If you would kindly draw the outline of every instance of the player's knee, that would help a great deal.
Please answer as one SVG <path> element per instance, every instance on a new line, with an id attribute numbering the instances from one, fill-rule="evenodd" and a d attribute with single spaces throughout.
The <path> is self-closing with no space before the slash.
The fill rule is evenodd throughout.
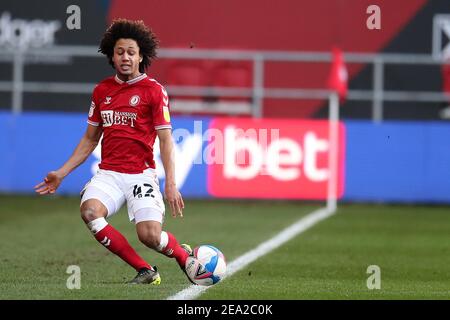
<path id="1" fill-rule="evenodd" d="M 96 207 L 95 205 L 83 203 L 81 207 L 80 208 L 80 212 L 82 220 L 86 223 L 88 223 L 98 218 L 104 217 L 104 216 L 101 212 L 100 208 Z"/>
<path id="2" fill-rule="evenodd" d="M 159 246 L 161 239 L 161 233 L 157 231 L 159 230 L 149 229 L 145 229 L 147 230 L 142 230 L 138 233 L 138 237 L 141 242 L 148 247 L 155 249 Z"/>

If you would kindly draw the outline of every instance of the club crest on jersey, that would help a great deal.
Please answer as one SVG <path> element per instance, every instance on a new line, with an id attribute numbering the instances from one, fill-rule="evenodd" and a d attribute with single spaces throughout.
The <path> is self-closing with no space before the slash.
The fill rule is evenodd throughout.
<path id="1" fill-rule="evenodd" d="M 139 103 L 140 99 L 141 98 L 137 95 L 133 95 L 130 99 L 129 103 L 131 107 L 132 106 L 136 106 Z"/>

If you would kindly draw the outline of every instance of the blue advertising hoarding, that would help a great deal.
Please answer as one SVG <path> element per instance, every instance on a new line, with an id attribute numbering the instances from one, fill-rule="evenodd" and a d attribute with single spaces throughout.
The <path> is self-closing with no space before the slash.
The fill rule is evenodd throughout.
<path id="1" fill-rule="evenodd" d="M 11 192 L 28 193 L 33 192 L 33 187 L 42 180 L 49 171 L 58 169 L 69 158 L 85 131 L 87 126 L 85 114 L 29 113 L 19 115 L 3 112 L 0 115 L 0 155 L 0 192 L 11 193 Z M 207 130 L 209 123 L 209 118 L 189 118 L 180 117 L 173 119 L 174 136 L 179 138 L 175 146 L 177 158 L 186 159 L 177 170 L 177 183 L 184 196 L 191 197 L 206 197 L 206 166 L 201 160 L 192 165 L 189 159 L 200 157 L 205 143 L 202 130 Z M 99 161 L 100 153 L 98 148 L 83 164 L 66 177 L 58 190 L 58 194 L 77 194 L 93 175 Z M 157 159 L 159 177 L 163 177 L 160 182 L 164 184 L 162 164 Z"/>
<path id="2" fill-rule="evenodd" d="M 342 201 L 402 202 L 421 202 L 450 203 L 450 148 L 448 142 L 450 134 L 450 124 L 442 122 L 387 122 L 376 124 L 369 121 L 345 121 L 346 132 L 345 183 Z M 14 115 L 8 112 L 1 112 L 0 120 L 0 193 L 33 193 L 33 186 L 40 182 L 48 171 L 59 168 L 70 156 L 87 127 L 85 114 L 49 113 L 26 113 L 19 115 Z M 211 197 L 207 190 L 208 166 L 204 162 L 204 152 L 208 143 L 206 133 L 214 118 L 173 117 L 173 134 L 176 142 L 175 149 L 177 160 L 177 183 L 183 195 L 188 198 L 206 198 Z M 78 193 L 95 172 L 100 156 L 97 149 L 87 160 L 63 181 L 58 193 L 74 195 Z M 155 143 L 157 170 L 163 187 L 164 179 L 164 172 Z"/>
<path id="3" fill-rule="evenodd" d="M 450 203 L 450 147 L 448 141 L 450 134 L 450 124 L 441 122 L 387 122 L 378 124 L 367 121 L 346 121 L 347 137 L 346 172 L 346 183 L 344 200 L 355 201 L 400 202 L 443 202 Z"/>

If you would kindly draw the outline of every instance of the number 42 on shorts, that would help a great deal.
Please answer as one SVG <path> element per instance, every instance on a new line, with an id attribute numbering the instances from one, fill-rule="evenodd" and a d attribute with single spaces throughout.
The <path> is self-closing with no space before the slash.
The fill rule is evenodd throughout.
<path id="1" fill-rule="evenodd" d="M 133 190 L 133 195 L 135 198 L 150 197 L 155 198 L 154 194 L 153 193 L 154 189 L 153 188 L 150 184 L 145 183 L 141 185 L 139 184 L 134 185 Z M 143 192 L 144 189 L 144 194 Z"/>

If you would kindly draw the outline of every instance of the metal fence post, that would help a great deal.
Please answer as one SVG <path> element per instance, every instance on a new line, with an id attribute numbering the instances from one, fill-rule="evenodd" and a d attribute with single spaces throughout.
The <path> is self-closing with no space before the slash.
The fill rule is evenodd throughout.
<path id="1" fill-rule="evenodd" d="M 261 118 L 263 113 L 262 108 L 263 108 L 264 90 L 264 60 L 262 55 L 258 54 L 254 56 L 253 65 L 253 95 L 252 116 L 255 118 Z"/>
<path id="2" fill-rule="evenodd" d="M 382 58 L 378 56 L 374 59 L 373 82 L 373 94 L 372 117 L 373 122 L 379 122 L 383 121 L 383 103 L 384 95 L 383 97 L 384 87 L 384 62 Z"/>
<path id="3" fill-rule="evenodd" d="M 24 58 L 25 52 L 24 54 L 23 50 L 18 50 L 13 59 L 13 73 L 12 80 L 13 84 L 12 91 L 12 111 L 14 114 L 18 114 L 22 112 L 23 100 L 23 89 L 24 85 L 23 81 L 24 73 Z"/>
<path id="4" fill-rule="evenodd" d="M 328 127 L 329 131 L 328 135 L 329 137 L 329 152 L 328 156 L 329 166 L 329 171 L 327 203 L 327 208 L 329 212 L 335 212 L 337 208 L 338 188 L 338 175 L 339 131 L 339 97 L 337 92 L 332 92 L 329 97 L 328 101 L 329 105 L 329 117 L 328 121 L 329 125 Z"/>

